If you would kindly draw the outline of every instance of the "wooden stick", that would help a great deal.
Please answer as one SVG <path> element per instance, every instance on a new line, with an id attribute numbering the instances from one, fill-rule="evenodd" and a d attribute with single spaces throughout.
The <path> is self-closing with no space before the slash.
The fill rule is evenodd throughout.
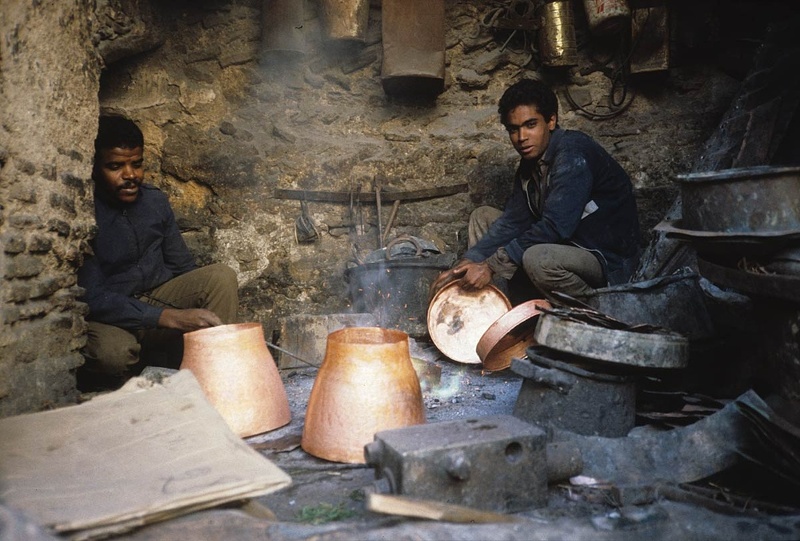
<path id="1" fill-rule="evenodd" d="M 394 201 L 384 232 L 382 240 L 382 244 L 385 245 L 387 239 L 391 228 L 392 227 L 397 214 L 398 209 L 400 204 L 400 200 L 398 199 Z"/>
<path id="2" fill-rule="evenodd" d="M 522 522 L 519 518 L 515 516 L 480 510 L 468 507 L 443 503 L 435 501 L 415 499 L 402 496 L 373 493 L 368 493 L 366 504 L 368 510 L 381 513 L 442 521 L 461 523 L 473 523 Z"/>

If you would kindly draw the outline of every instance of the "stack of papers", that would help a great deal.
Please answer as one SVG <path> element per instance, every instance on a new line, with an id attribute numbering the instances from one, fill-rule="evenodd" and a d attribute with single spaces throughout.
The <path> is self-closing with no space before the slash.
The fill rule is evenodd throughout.
<path id="1" fill-rule="evenodd" d="M 288 486 L 292 482 L 289 476 L 235 435 L 205 397 L 191 371 L 181 370 L 161 385 L 139 378 L 132 379 L 119 391 L 100 396 L 82 405 L 0 419 L 0 502 L 21 511 L 41 525 L 77 540 L 88 539 L 120 533 L 139 526 L 230 502 L 264 495 Z"/>

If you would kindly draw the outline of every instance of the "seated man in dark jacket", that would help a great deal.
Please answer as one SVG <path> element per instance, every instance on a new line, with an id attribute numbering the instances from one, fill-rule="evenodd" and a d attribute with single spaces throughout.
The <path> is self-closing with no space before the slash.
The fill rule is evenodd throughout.
<path id="1" fill-rule="evenodd" d="M 179 363 L 183 332 L 235 322 L 238 306 L 238 286 L 235 272 L 222 263 L 198 268 L 180 233 L 166 195 L 155 187 L 143 184 L 143 133 L 131 120 L 116 116 L 102 116 L 100 120 L 93 169 L 95 212 L 97 231 L 92 243 L 93 255 L 87 258 L 78 273 L 78 284 L 85 289 L 84 301 L 88 304 L 88 340 L 84 352 L 86 363 L 82 369 L 82 374 L 102 374 L 117 377 L 120 382 L 139 361 L 142 344 L 155 343 L 173 346 L 171 364 Z"/>
<path id="2" fill-rule="evenodd" d="M 574 297 L 581 297 L 600 287 L 627 282 L 635 269 L 640 251 L 638 214 L 629 177 L 616 161 L 596 142 L 584 133 L 561 129 L 558 125 L 558 101 L 552 90 L 538 80 L 521 80 L 508 88 L 499 101 L 500 119 L 521 159 L 515 175 L 512 192 L 503 211 L 487 207 L 479 207 L 470 215 L 469 247 L 462 260 L 439 276 L 432 286 L 434 292 L 456 278 L 464 289 L 481 289 L 496 277 L 511 279 L 520 267 L 537 289 L 527 297 L 551 297 L 552 292 L 559 291 Z"/>

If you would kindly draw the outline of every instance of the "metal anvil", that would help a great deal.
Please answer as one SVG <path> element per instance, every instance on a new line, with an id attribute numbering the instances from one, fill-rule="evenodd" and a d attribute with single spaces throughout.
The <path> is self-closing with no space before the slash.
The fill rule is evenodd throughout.
<path id="1" fill-rule="evenodd" d="M 375 468 L 377 491 L 501 512 L 514 512 L 547 505 L 547 482 L 566 478 L 581 472 L 582 463 L 578 449 L 546 444 L 546 433 L 541 429 L 507 414 L 412 426 L 375 433 L 375 440 L 365 446 L 366 463 Z"/>

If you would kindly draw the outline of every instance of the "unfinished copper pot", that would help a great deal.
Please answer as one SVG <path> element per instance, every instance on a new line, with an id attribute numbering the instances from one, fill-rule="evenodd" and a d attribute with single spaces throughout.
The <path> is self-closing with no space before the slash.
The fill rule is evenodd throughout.
<path id="1" fill-rule="evenodd" d="M 365 463 L 364 446 L 373 441 L 375 432 L 424 423 L 425 419 L 422 395 L 418 378 L 411 362 L 407 334 L 401 331 L 372 327 L 351 327 L 329 333 L 325 357 L 310 394 L 301 443 L 303 449 L 310 454 L 330 461 L 350 463 Z"/>
<path id="2" fill-rule="evenodd" d="M 241 323 L 214 327 L 184 334 L 184 352 L 180 368 L 192 371 L 208 399 L 226 421 L 233 432 L 242 437 L 258 434 L 286 425 L 291 417 L 287 396 L 275 363 L 266 345 L 261 324 L 257 323 Z"/>

